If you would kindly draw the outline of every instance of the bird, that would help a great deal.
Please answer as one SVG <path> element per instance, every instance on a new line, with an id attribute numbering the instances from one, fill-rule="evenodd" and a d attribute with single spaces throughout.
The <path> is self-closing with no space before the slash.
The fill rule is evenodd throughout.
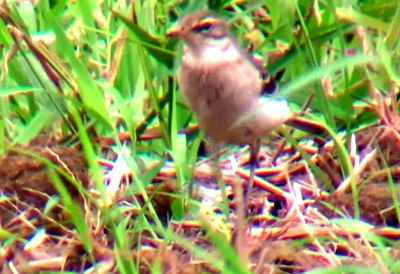
<path id="1" fill-rule="evenodd" d="M 178 86 L 190 108 L 196 115 L 199 128 L 203 130 L 206 135 L 216 142 L 241 145 L 248 144 L 250 148 L 250 174 L 246 189 L 244 189 L 244 202 L 248 204 L 250 192 L 253 187 L 255 171 L 259 164 L 258 159 L 262 138 L 278 128 L 293 117 L 292 113 L 286 100 L 266 94 L 265 81 L 265 74 L 251 55 L 239 45 L 235 38 L 231 35 L 229 26 L 226 19 L 205 8 L 185 15 L 167 31 L 166 36 L 180 39 L 184 41 L 185 46 L 177 73 Z"/>

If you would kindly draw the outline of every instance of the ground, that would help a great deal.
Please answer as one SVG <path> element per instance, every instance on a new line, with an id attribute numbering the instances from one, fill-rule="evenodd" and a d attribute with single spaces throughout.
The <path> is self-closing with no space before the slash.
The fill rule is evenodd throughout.
<path id="1" fill-rule="evenodd" d="M 317 196 L 306 180 L 305 168 L 297 168 L 299 163 L 294 162 L 284 169 L 279 164 L 276 168 L 264 167 L 268 157 L 264 146 L 261 166 L 257 172 L 258 178 L 249 209 L 251 214 L 243 248 L 253 270 L 257 273 L 298 273 L 318 267 L 353 264 L 365 267 L 374 267 L 382 273 L 390 273 L 380 259 L 382 250 L 371 244 L 360 231 L 369 232 L 387 239 L 398 239 L 400 235 L 397 229 L 399 223 L 393 204 L 393 193 L 398 193 L 398 186 L 391 192 L 386 176 L 377 176 L 359 188 L 359 199 L 361 222 L 352 223 L 350 227 L 333 220 L 341 214 L 354 215 L 353 200 L 349 186 L 344 192 L 333 191 L 330 195 L 326 191 Z M 4 245 L 0 261 L 2 273 L 42 271 L 78 271 L 89 270 L 104 273 L 117 273 L 111 235 L 106 224 L 96 224 L 93 220 L 99 211 L 78 191 L 80 186 L 86 189 L 93 188 L 85 159 L 79 149 L 68 147 L 47 136 L 39 136 L 27 146 L 20 145 L 4 154 L 0 161 L 0 182 L 3 195 L 0 211 L 2 229 L 14 234 L 17 240 L 11 241 Z M 228 167 L 229 159 L 221 162 L 230 210 L 228 218 L 224 218 L 218 205 L 220 192 L 215 181 L 215 175 L 207 165 L 207 159 L 198 167 L 195 176 L 196 197 L 209 207 L 207 213 L 215 230 L 206 232 L 197 218 L 189 213 L 181 222 L 170 220 L 171 208 L 174 199 L 171 193 L 178 191 L 171 163 L 165 165 L 154 180 L 154 184 L 146 189 L 159 218 L 165 227 L 169 226 L 176 233 L 209 252 L 215 252 L 210 233 L 220 233 L 232 240 L 235 236 L 221 231 L 218 227 L 223 219 L 234 232 L 235 204 L 231 186 L 243 180 L 247 173 L 245 163 L 235 171 Z M 124 254 L 139 264 L 139 273 L 152 273 L 153 263 L 160 262 L 163 273 L 220 273 L 220 268 L 197 255 L 193 255 L 187 247 L 176 242 L 166 242 L 144 230 L 128 236 L 132 241 L 130 254 Z M 47 159 L 62 170 L 75 177 L 80 184 L 78 188 L 64 176 L 60 176 L 70 196 L 77 204 L 92 229 L 89 233 L 93 251 L 89 255 L 80 241 L 74 225 L 70 218 L 71 212 L 54 200 L 58 193 L 46 163 L 36 157 L 26 154 L 30 152 Z M 145 210 L 143 195 L 116 197 L 116 204 L 132 204 L 136 198 L 143 207 L 125 211 L 122 215 L 136 219 Z M 396 261 L 400 256 L 398 246 L 385 243 L 389 255 Z M 288 178 L 299 187 L 296 192 L 281 180 L 283 173 L 287 173 Z M 236 154 L 236 159 L 244 159 L 247 150 L 243 149 Z M 392 177 L 397 178 L 397 168 L 393 168 Z M 302 193 L 303 197 L 294 197 L 293 193 Z M 372 171 L 364 171 L 365 176 Z M 95 191 L 90 196 L 96 197 Z"/>

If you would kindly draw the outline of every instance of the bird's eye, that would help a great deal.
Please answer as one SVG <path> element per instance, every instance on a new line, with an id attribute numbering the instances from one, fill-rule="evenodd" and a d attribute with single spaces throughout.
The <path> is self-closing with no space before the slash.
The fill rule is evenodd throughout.
<path id="1" fill-rule="evenodd" d="M 192 26 L 192 30 L 199 33 L 203 33 L 209 31 L 212 26 L 212 23 L 210 22 L 200 22 L 200 23 L 196 25 L 193 28 Z"/>

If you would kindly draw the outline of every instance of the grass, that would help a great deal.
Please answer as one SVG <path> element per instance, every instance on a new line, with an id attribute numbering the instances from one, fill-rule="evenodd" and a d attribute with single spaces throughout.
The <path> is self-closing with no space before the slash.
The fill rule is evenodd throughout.
<path id="1" fill-rule="evenodd" d="M 398 33 L 400 22 L 400 4 L 380 0 L 348 1 L 208 1 L 98 1 L 78 0 L 70 1 L 3 2 L 0 7 L 0 52 L 2 59 L 0 75 L 0 132 L 1 242 L 0 267 L 4 273 L 25 272 L 180 273 L 366 273 L 398 273 L 399 206 L 397 175 L 399 133 L 398 112 Z M 181 50 L 179 41 L 165 38 L 166 30 L 183 14 L 206 5 L 228 19 L 237 40 L 244 47 L 253 43 L 256 51 L 264 56 L 269 73 L 280 82 L 280 92 L 297 112 L 312 97 L 304 117 L 322 124 L 327 133 L 321 145 L 313 141 L 317 136 L 284 129 L 269 135 L 269 146 L 263 145 L 263 155 L 277 153 L 273 166 L 263 163 L 257 172 L 256 184 L 260 190 L 250 208 L 258 213 L 249 220 L 252 228 L 240 246 L 235 245 L 238 236 L 235 225 L 235 205 L 232 201 L 233 192 L 248 176 L 245 150 L 238 148 L 221 156 L 221 178 L 227 186 L 223 195 L 212 193 L 216 174 L 206 165 L 208 157 L 197 156 L 204 136 L 195 126 L 196 120 L 179 92 L 175 73 Z M 190 198 L 187 190 L 193 181 L 200 201 Z M 231 154 L 236 156 L 238 167 L 231 163 Z M 329 210 L 323 209 L 322 204 L 328 204 Z"/>

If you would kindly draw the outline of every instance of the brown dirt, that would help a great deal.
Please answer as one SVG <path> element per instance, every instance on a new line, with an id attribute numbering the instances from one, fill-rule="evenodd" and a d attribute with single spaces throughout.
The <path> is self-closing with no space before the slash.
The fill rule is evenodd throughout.
<path id="1" fill-rule="evenodd" d="M 26 210 L 37 210 L 42 211 L 48 201 L 49 197 L 58 193 L 56 188 L 53 183 L 49 173 L 49 168 L 43 161 L 16 151 L 8 150 L 0 159 L 0 188 L 6 197 L 0 204 L 0 221 L 3 225 Z M 87 189 L 89 184 L 89 179 L 87 170 L 85 160 L 82 154 L 75 150 L 58 144 L 51 138 L 44 136 L 40 136 L 32 141 L 28 146 L 19 145 L 16 148 L 24 151 L 47 159 L 52 163 L 74 177 L 80 182 L 83 188 Z M 79 191 L 70 180 L 61 175 L 62 181 L 73 199 L 80 199 Z"/>
<path id="2" fill-rule="evenodd" d="M 368 184 L 361 187 L 359 193 L 360 218 L 366 222 L 378 226 L 394 226 L 398 227 L 399 223 L 398 217 L 395 208 L 394 209 L 393 193 L 396 193 L 398 200 L 400 197 L 400 186 L 397 184 L 392 192 L 387 184 L 381 183 L 379 184 Z M 317 208 L 325 215 L 330 218 L 336 218 L 340 216 L 337 212 L 341 212 L 345 216 L 354 216 L 354 210 L 353 199 L 350 189 L 344 193 L 334 193 L 326 198 L 324 202 L 317 202 Z"/>
<path id="3" fill-rule="evenodd" d="M 383 161 L 372 162 L 360 178 L 369 178 L 369 182 L 359 185 L 359 202 L 362 220 L 375 226 L 348 229 L 329 223 L 330 218 L 339 216 L 338 211 L 351 217 L 353 213 L 353 200 L 349 187 L 344 191 L 319 196 L 310 183 L 303 185 L 303 196 L 312 201 L 296 209 L 289 186 L 284 179 L 307 181 L 308 175 L 304 166 L 294 160 L 292 149 L 285 148 L 280 152 L 283 158 L 289 159 L 286 169 L 272 168 L 263 163 L 257 172 L 256 189 L 250 205 L 252 231 L 246 232 L 244 249 L 254 273 L 299 273 L 319 267 L 353 264 L 368 267 L 375 267 L 382 273 L 390 273 L 381 258 L 381 250 L 372 246 L 359 231 L 368 231 L 376 235 L 390 239 L 400 239 L 400 234 L 397 230 L 384 227 L 389 224 L 397 227 L 399 223 L 393 205 L 392 192 L 385 181 L 387 175 L 377 175 L 376 170 Z M 58 195 L 49 173 L 50 168 L 40 160 L 10 149 L 0 159 L 0 187 L 5 196 L 0 202 L 0 220 L 2 228 L 29 242 L 13 241 L 5 247 L 0 257 L 0 272 L 11 273 L 15 270 L 21 273 L 45 271 L 97 271 L 101 273 L 118 273 L 113 247 L 115 243 L 108 227 L 93 220 L 98 213 L 95 207 L 89 204 L 76 187 L 65 176 L 60 176 L 71 196 L 78 204 L 87 218 L 88 226 L 93 228 L 89 233 L 93 250 L 90 254 L 85 251 L 69 218 L 70 214 L 61 205 L 53 206 L 50 211 L 46 211 L 50 198 Z M 193 255 L 192 251 L 176 243 L 165 243 L 162 238 L 155 238 L 146 229 L 133 232 L 126 236 L 131 244 L 125 252 L 126 257 L 139 264 L 139 273 L 151 273 L 154 263 L 161 262 L 162 273 L 222 273 L 220 269 Z M 174 232 L 196 245 L 219 257 L 209 236 L 199 222 L 190 219 L 179 222 L 170 222 L 171 206 L 175 199 L 173 194 L 178 190 L 173 170 L 165 166 L 154 181 L 160 182 L 147 188 L 147 193 L 163 226 L 169 225 Z M 49 137 L 41 136 L 26 146 L 17 147 L 44 157 L 77 179 L 83 188 L 90 189 L 89 179 L 85 159 L 79 151 L 59 144 Z M 148 209 L 141 194 L 116 197 L 116 205 L 131 205 L 120 218 L 130 217 L 133 223 L 142 212 L 151 223 L 155 219 Z M 334 151 L 320 154 L 314 160 L 328 176 L 333 185 L 343 180 L 337 172 L 338 167 Z M 209 169 L 198 168 L 196 172 L 196 184 L 209 189 L 215 188 L 215 174 Z M 247 173 L 240 168 L 235 172 L 223 173 L 223 178 L 229 186 L 243 181 Z M 400 258 L 400 250 L 395 246 L 387 245 L 387 251 L 395 261 Z M 230 212 L 236 212 L 232 193 L 228 192 Z M 240 151 L 238 156 L 241 167 L 247 164 L 243 157 L 245 151 Z M 234 231 L 234 222 L 227 220 L 226 226 Z M 397 168 L 392 168 L 392 176 L 397 179 Z M 264 214 L 267 201 L 270 214 Z M 318 152 L 309 148 L 309 154 Z M 139 206 L 134 206 L 135 201 L 139 201 Z M 228 239 L 233 235 L 222 235 Z M 395 186 L 397 194 L 400 187 Z M 266 161 L 269 157 L 261 157 Z M 267 153 L 264 149 L 262 155 Z"/>

